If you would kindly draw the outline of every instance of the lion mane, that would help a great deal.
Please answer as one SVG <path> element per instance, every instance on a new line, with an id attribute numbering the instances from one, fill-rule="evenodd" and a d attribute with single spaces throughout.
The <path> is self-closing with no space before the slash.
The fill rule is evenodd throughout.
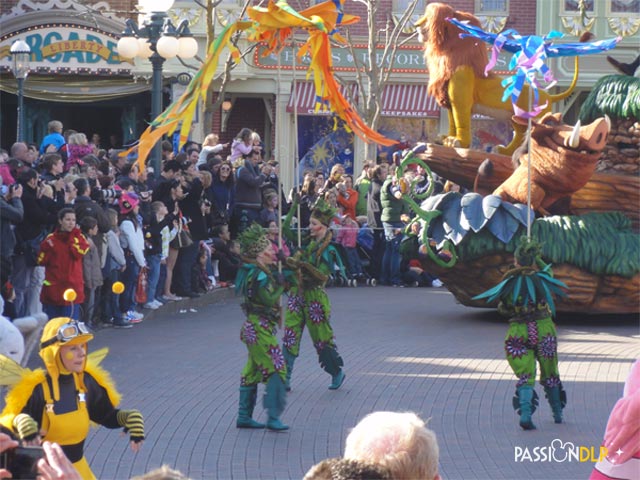
<path id="1" fill-rule="evenodd" d="M 473 26 L 482 27 L 479 19 L 470 13 L 457 11 L 448 5 L 441 3 L 432 3 L 427 5 L 425 13 L 416 23 L 424 48 L 424 55 L 429 74 L 428 93 L 435 98 L 440 106 L 446 108 L 451 108 L 448 92 L 448 84 L 451 77 L 459 66 L 470 66 L 477 77 L 484 77 L 489 78 L 494 74 L 485 75 L 485 68 L 487 64 L 487 48 L 480 40 L 469 37 L 460 38 L 461 30 L 446 19 L 454 18 L 460 21 L 467 21 Z"/>

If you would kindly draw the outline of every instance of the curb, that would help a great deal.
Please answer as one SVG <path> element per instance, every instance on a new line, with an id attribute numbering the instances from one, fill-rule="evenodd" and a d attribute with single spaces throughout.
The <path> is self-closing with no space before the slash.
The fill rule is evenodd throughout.
<path id="1" fill-rule="evenodd" d="M 226 301 L 236 298 L 235 293 L 235 287 L 219 287 L 196 298 L 185 298 L 179 301 L 168 302 L 157 309 L 143 309 L 139 310 L 144 316 L 144 320 L 150 320 L 162 313 L 178 314 L 182 310 L 192 308 L 197 308 L 204 307 Z"/>

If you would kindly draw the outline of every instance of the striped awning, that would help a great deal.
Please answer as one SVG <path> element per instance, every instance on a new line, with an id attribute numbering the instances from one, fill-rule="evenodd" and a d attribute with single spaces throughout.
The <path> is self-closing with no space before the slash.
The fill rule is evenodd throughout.
<path id="1" fill-rule="evenodd" d="M 427 92 L 427 83 L 415 85 L 403 84 L 390 84 L 385 86 L 382 95 L 382 116 L 405 117 L 439 117 L 440 112 L 440 108 L 434 97 L 429 96 Z"/>
<path id="2" fill-rule="evenodd" d="M 317 113 L 315 109 L 316 94 L 313 82 L 299 81 L 292 87 L 291 95 L 286 108 L 287 113 L 294 113 L 294 101 L 296 107 L 295 109 L 298 115 L 330 115 L 331 111 L 325 108 L 321 108 Z M 341 86 L 341 92 L 347 99 L 351 98 L 356 99 L 358 89 L 356 84 L 352 83 L 347 86 Z M 347 89 L 350 89 L 350 95 L 347 94 Z"/>

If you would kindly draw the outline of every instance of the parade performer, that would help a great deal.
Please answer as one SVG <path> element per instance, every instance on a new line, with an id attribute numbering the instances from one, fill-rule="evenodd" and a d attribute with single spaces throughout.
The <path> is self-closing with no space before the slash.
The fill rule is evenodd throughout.
<path id="1" fill-rule="evenodd" d="M 322 368 L 333 377 L 328 389 L 337 390 L 342 384 L 346 376 L 342 370 L 343 360 L 337 352 L 333 330 L 330 323 L 331 306 L 324 287 L 336 263 L 343 269 L 341 259 L 335 247 L 331 245 L 332 233 L 329 227 L 335 215 L 335 210 L 322 199 L 318 199 L 311 213 L 308 238 L 303 239 L 306 246 L 300 249 L 291 257 L 284 259 L 287 266 L 296 272 L 295 284 L 291 289 L 285 316 L 285 332 L 283 342 L 283 351 L 287 366 L 287 377 L 286 386 L 289 391 L 294 362 L 299 354 L 300 344 L 303 331 L 306 324 L 318 356 Z M 296 237 L 289 227 L 293 212 L 297 211 L 297 198 L 289 212 L 283 225 L 283 233 L 292 240 Z"/>
<path id="2" fill-rule="evenodd" d="M 509 327 L 505 340 L 505 351 L 508 362 L 518 379 L 513 404 L 514 408 L 520 415 L 520 426 L 525 430 L 536 429 L 531 419 L 538 403 L 538 397 L 534 389 L 536 372 L 536 360 L 540 366 L 540 380 L 552 410 L 555 423 L 562 423 L 562 411 L 566 403 L 566 394 L 560 380 L 558 366 L 556 329 L 552 317 L 556 315 L 553 294 L 564 297 L 566 285 L 553 277 L 550 265 L 541 260 L 541 246 L 533 240 L 523 236 L 514 253 L 515 266 L 505 274 L 502 281 L 491 289 L 478 295 L 473 299 L 486 299 L 490 303 L 499 298 L 498 312 L 509 318 Z"/>
<path id="3" fill-rule="evenodd" d="M 283 275 L 273 268 L 277 262 L 271 243 L 262 227 L 254 223 L 239 236 L 241 252 L 244 263 L 238 272 L 236 279 L 236 293 L 240 293 L 245 297 L 242 306 L 247 318 L 241 329 L 240 339 L 246 345 L 248 352 L 247 362 L 241 374 L 241 380 L 238 416 L 236 427 L 241 428 L 264 428 L 265 425 L 252 419 L 257 397 L 257 385 L 262 382 L 266 384 L 266 391 L 262 403 L 268 414 L 267 428 L 278 432 L 290 428 L 279 420 L 286 403 L 285 381 L 286 377 L 286 365 L 275 333 L 280 320 L 280 299 L 285 290 Z"/>
<path id="4" fill-rule="evenodd" d="M 44 327 L 39 352 L 46 369 L 27 370 L 21 367 L 5 357 L 0 357 L 3 376 L 13 375 L 16 382 L 5 398 L 6 405 L 0 417 L 0 424 L 15 433 L 19 439 L 36 445 L 41 440 L 60 444 L 65 454 L 84 479 L 95 479 L 84 454 L 84 445 L 91 422 L 113 429 L 123 427 L 125 432 L 129 432 L 132 451 L 137 453 L 144 440 L 144 422 L 140 411 L 117 409 L 121 396 L 116 390 L 109 374 L 98 365 L 106 355 L 108 349 L 102 349 L 87 356 L 87 342 L 94 338 L 83 323 L 64 316 L 50 320 Z M 11 383 L 5 377 L 3 384 Z"/>

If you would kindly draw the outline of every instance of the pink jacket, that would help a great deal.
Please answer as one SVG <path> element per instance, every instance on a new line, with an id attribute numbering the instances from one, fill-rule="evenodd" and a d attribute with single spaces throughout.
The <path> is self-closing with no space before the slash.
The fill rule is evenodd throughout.
<path id="1" fill-rule="evenodd" d="M 73 166 L 80 163 L 81 159 L 85 156 L 93 153 L 93 147 L 89 145 L 67 144 L 67 152 L 68 156 L 65 168 L 65 170 L 69 170 Z"/>
<path id="2" fill-rule="evenodd" d="M 606 458 L 598 462 L 591 473 L 590 480 L 629 479 L 637 479 L 640 471 L 640 360 L 636 360 L 632 367 L 624 387 L 623 396 L 614 406 L 609 418 L 606 428 L 603 445 L 608 451 Z"/>
<path id="3" fill-rule="evenodd" d="M 348 224 L 347 222 L 342 224 L 338 225 L 338 231 L 336 235 L 336 241 L 345 247 L 350 248 L 354 248 L 357 244 L 358 226 Z"/>

